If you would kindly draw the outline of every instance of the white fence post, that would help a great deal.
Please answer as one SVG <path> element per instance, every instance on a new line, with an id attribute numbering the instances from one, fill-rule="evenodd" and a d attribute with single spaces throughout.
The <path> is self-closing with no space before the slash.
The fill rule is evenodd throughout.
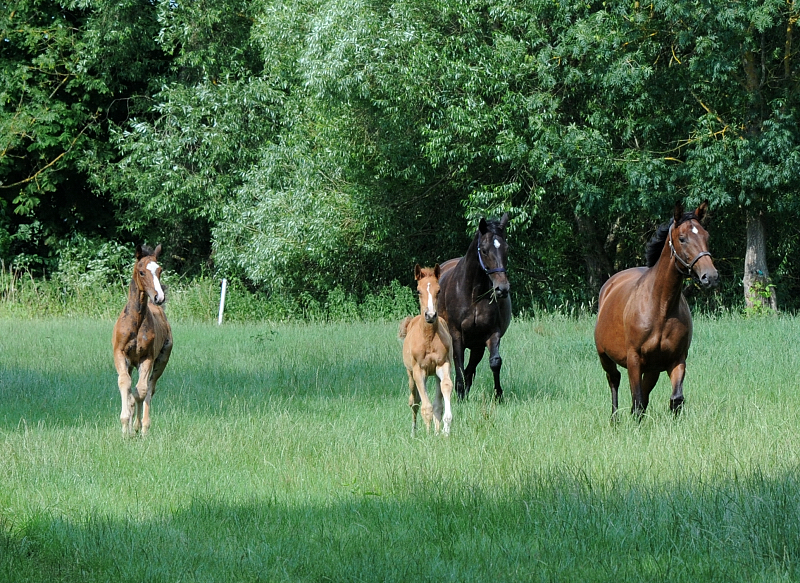
<path id="1" fill-rule="evenodd" d="M 221 293 L 219 309 L 218 321 L 218 325 L 222 324 L 226 293 L 227 287 L 227 279 L 223 277 L 222 282 Z"/>

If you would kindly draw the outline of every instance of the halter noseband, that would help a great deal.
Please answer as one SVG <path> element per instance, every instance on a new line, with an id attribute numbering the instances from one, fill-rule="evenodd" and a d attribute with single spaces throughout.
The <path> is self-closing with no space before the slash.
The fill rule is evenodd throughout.
<path id="1" fill-rule="evenodd" d="M 495 273 L 504 273 L 508 271 L 504 267 L 500 267 L 492 269 L 491 270 L 487 269 L 482 259 L 482 256 L 480 248 L 480 239 L 477 246 L 477 255 L 480 266 L 487 275 Z"/>
<path id="2" fill-rule="evenodd" d="M 675 260 L 688 270 L 684 273 L 676 263 L 675 266 L 680 274 L 686 277 L 693 277 L 693 268 L 699 259 L 705 256 L 711 257 L 711 253 L 707 251 L 700 252 L 691 262 L 687 262 L 677 254 L 672 242 L 672 232 L 675 223 L 673 222 L 670 226 L 668 236 L 668 243 L 670 248 L 671 256 L 675 258 Z"/>

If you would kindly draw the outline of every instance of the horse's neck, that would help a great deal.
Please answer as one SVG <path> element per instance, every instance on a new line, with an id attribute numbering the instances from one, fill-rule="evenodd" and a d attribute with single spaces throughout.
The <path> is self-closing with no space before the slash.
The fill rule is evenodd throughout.
<path id="1" fill-rule="evenodd" d="M 138 289 L 135 280 L 132 279 L 129 288 L 127 306 L 128 308 L 127 313 L 130 318 L 137 320 L 137 324 L 141 324 L 147 311 L 148 298 L 146 293 Z"/>
<path id="2" fill-rule="evenodd" d="M 463 267 L 463 277 L 469 288 L 481 294 L 492 288 L 492 283 L 491 279 L 484 271 L 478 261 L 478 248 L 480 237 L 476 236 L 473 240 L 464 258 Z M 477 299 L 473 297 L 473 302 Z"/>
<path id="3" fill-rule="evenodd" d="M 433 323 L 428 323 L 425 318 L 424 314 L 421 314 L 421 324 L 420 329 L 424 338 L 426 342 L 430 342 L 438 333 L 438 316 Z"/>
<path id="4" fill-rule="evenodd" d="M 678 270 L 675 265 L 667 241 L 657 263 L 649 270 L 648 275 L 651 279 L 652 306 L 660 313 L 665 314 L 669 313 L 677 306 L 681 299 L 684 276 Z"/>

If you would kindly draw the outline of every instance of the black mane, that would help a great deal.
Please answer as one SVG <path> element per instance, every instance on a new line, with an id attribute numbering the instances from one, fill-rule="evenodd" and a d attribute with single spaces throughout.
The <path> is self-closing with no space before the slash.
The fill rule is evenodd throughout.
<path id="1" fill-rule="evenodd" d="M 672 218 L 669 222 L 659 225 L 655 233 L 647 244 L 645 252 L 647 267 L 653 267 L 658 261 L 664 246 L 666 242 L 670 227 L 674 221 Z M 696 214 L 693 212 L 685 212 L 677 223 L 679 225 L 688 220 L 694 219 L 699 220 Z"/>

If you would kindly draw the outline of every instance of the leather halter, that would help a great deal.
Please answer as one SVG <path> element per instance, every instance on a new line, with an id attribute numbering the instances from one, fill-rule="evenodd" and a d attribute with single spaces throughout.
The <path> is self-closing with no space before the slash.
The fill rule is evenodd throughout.
<path id="1" fill-rule="evenodd" d="M 507 272 L 506 268 L 502 267 L 495 268 L 491 270 L 487 269 L 483 261 L 481 252 L 480 247 L 480 239 L 479 237 L 477 248 L 477 253 L 478 259 L 480 266 L 487 275 L 495 273 L 505 273 Z"/>
<path id="2" fill-rule="evenodd" d="M 694 275 L 693 268 L 699 259 L 705 256 L 711 257 L 711 253 L 707 251 L 700 252 L 691 262 L 687 262 L 677 254 L 672 242 L 672 233 L 675 223 L 673 222 L 670 226 L 668 236 L 668 243 L 670 248 L 671 256 L 687 270 L 686 272 L 683 272 L 677 263 L 673 263 L 680 274 L 686 277 L 693 277 Z"/>

